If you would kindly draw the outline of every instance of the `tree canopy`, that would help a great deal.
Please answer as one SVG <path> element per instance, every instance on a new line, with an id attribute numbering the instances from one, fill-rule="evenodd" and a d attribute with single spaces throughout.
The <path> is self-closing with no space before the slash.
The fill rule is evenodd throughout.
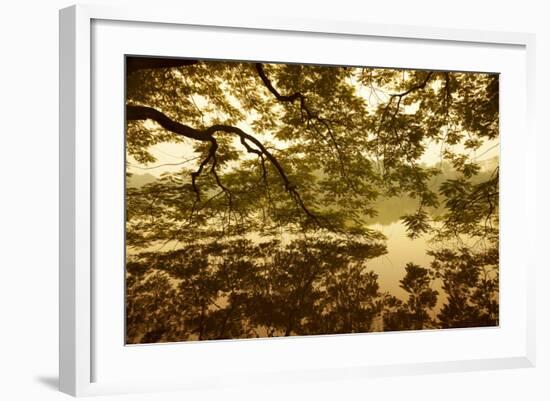
<path id="1" fill-rule="evenodd" d="M 127 306 L 127 342 L 135 343 L 287 335 L 364 332 L 373 330 L 375 319 L 382 319 L 382 330 L 465 327 L 498 324 L 498 168 L 482 172 L 479 155 L 499 145 L 498 74 L 358 67 L 127 57 L 126 94 L 126 149 L 128 164 L 151 165 L 156 162 L 154 146 L 163 143 L 179 144 L 189 150 L 177 171 L 169 171 L 149 184 L 126 188 Z M 393 198 L 414 200 L 414 211 L 400 216 L 411 239 L 427 235 L 435 246 L 428 251 L 433 261 L 428 267 L 407 263 L 400 285 L 411 296 L 402 300 L 380 289 L 377 274 L 369 270 L 369 261 L 387 253 L 384 235 L 368 222 L 378 214 L 380 201 Z M 445 302 L 436 317 L 433 311 L 440 294 Z M 441 176 L 444 167 L 453 170 L 453 176 Z M 435 281 L 440 281 L 442 295 L 432 288 Z"/>

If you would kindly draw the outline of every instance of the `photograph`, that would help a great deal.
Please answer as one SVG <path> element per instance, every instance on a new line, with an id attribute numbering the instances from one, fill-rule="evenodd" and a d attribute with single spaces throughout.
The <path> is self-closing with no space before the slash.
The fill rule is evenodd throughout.
<path id="1" fill-rule="evenodd" d="M 116 0 L 80 1 L 5 2 L 2 21 L 3 165 L 2 220 L 2 329 L 0 333 L 0 401 L 58 401 L 94 397 L 99 401 L 259 401 L 301 400 L 550 401 L 550 348 L 544 338 L 550 338 L 548 233 L 550 213 L 541 212 L 550 202 L 550 137 L 546 116 L 550 107 L 550 23 L 544 2 L 463 1 L 449 8 L 434 0 L 375 2 L 348 0 L 334 2 L 280 0 L 271 4 L 246 1 Z"/>
<path id="2" fill-rule="evenodd" d="M 491 71 L 430 70 L 387 66 L 325 65 L 279 61 L 223 60 L 125 55 L 125 165 L 124 234 L 125 264 L 125 345 L 177 342 L 474 328 L 499 327 L 499 74 Z"/>

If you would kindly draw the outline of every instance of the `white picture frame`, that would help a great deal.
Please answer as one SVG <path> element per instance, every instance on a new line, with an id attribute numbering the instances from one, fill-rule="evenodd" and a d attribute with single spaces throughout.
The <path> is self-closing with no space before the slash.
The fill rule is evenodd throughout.
<path id="1" fill-rule="evenodd" d="M 312 40 L 329 42 L 333 36 L 346 40 L 383 40 L 387 43 L 406 41 L 413 43 L 456 46 L 455 51 L 477 49 L 483 54 L 486 48 L 502 49 L 504 60 L 512 60 L 518 68 L 508 74 L 519 92 L 508 110 L 514 118 L 504 118 L 506 124 L 521 129 L 523 141 L 520 146 L 511 135 L 502 141 L 503 165 L 514 164 L 517 168 L 503 178 L 503 193 L 509 197 L 508 206 L 503 205 L 502 215 L 509 220 L 508 231 L 520 228 L 534 232 L 535 209 L 529 199 L 535 194 L 534 105 L 534 34 L 473 31 L 390 25 L 374 25 L 360 21 L 330 21 L 285 19 L 266 17 L 227 20 L 222 16 L 187 15 L 181 11 L 147 7 L 117 8 L 95 5 L 79 5 L 60 10 L 60 341 L 60 390 L 74 396 L 239 385 L 251 382 L 286 382 L 340 378 L 362 379 L 366 377 L 535 366 L 534 279 L 536 259 L 523 258 L 518 277 L 502 275 L 503 285 L 515 290 L 502 293 L 506 304 L 517 303 L 506 322 L 496 329 L 446 331 L 444 341 L 495 343 L 495 348 L 485 351 L 482 345 L 464 358 L 444 356 L 422 360 L 412 354 L 403 360 L 381 356 L 368 361 L 359 353 L 338 359 L 338 351 L 351 346 L 362 347 L 368 342 L 382 341 L 393 346 L 410 341 L 429 345 L 442 336 L 436 331 L 422 333 L 422 338 L 414 333 L 373 334 L 369 336 L 325 336 L 322 346 L 328 349 L 324 361 L 314 361 L 321 342 L 312 338 L 305 338 L 209 342 L 205 344 L 188 344 L 188 357 L 207 360 L 220 352 L 227 358 L 248 358 L 248 352 L 273 358 L 276 369 L 236 369 L 236 375 L 225 374 L 223 368 L 210 375 L 207 367 L 189 371 L 186 377 L 167 377 L 161 371 L 147 373 L 148 380 L 118 376 L 112 372 L 103 379 L 101 369 L 108 363 L 120 369 L 118 363 L 151 365 L 153 361 L 176 358 L 183 346 L 165 345 L 127 348 L 122 341 L 112 343 L 121 348 L 116 352 L 104 345 L 104 339 L 115 335 L 108 332 L 102 306 L 94 304 L 94 293 L 105 284 L 103 276 L 94 274 L 94 262 L 103 257 L 94 251 L 94 237 L 98 229 L 97 197 L 98 152 L 105 152 L 104 141 L 98 149 L 93 127 L 100 124 L 95 110 L 93 78 L 95 68 L 102 68 L 96 56 L 105 44 L 100 32 L 94 43 L 94 24 L 109 34 L 114 46 L 124 40 L 119 32 L 133 28 L 137 34 L 145 26 L 154 27 L 152 35 L 167 36 L 166 29 L 193 28 L 196 35 L 204 35 L 206 44 L 208 32 L 221 35 L 235 32 L 245 38 L 261 32 L 267 35 L 306 36 Z M 297 368 L 287 369 L 275 356 L 281 352 L 296 356 L 301 352 L 312 357 L 313 363 L 296 363 Z M 110 297 L 121 288 L 114 286 L 105 292 L 107 301 L 114 303 L 112 315 L 123 320 L 120 297 Z M 517 254 L 534 255 L 527 239 L 512 249 L 500 249 L 511 259 Z M 113 356 L 118 352 L 131 354 L 125 362 Z M 257 58 L 270 59 L 268 52 Z M 121 68 L 115 72 L 123 77 Z M 521 192 L 514 187 L 522 184 Z M 220 49 L 219 58 L 225 58 Z"/>

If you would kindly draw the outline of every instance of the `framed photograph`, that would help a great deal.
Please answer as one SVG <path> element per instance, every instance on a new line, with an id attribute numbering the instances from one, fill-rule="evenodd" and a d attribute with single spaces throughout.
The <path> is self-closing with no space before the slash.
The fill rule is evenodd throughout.
<path id="1" fill-rule="evenodd" d="M 207 388 L 262 383 L 272 383 L 535 366 L 533 254 L 528 233 L 534 232 L 535 210 L 531 200 L 536 188 L 532 122 L 534 87 L 534 36 L 526 34 L 375 25 L 366 23 L 262 18 L 238 21 L 141 8 L 115 9 L 103 6 L 74 6 L 60 11 L 60 390 L 73 395 Z"/>

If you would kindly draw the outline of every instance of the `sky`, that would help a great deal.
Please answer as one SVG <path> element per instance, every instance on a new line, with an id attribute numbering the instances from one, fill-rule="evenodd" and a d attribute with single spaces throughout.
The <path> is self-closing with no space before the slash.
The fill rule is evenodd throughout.
<path id="1" fill-rule="evenodd" d="M 195 160 L 187 161 L 193 159 L 197 156 L 189 142 L 183 143 L 162 143 L 154 145 L 150 148 L 150 152 L 157 160 L 156 162 L 146 165 L 141 164 L 128 155 L 128 172 L 135 174 L 150 174 L 157 177 L 166 172 L 176 172 L 186 165 L 192 165 Z M 491 159 L 499 156 L 500 148 L 498 139 L 488 141 L 481 146 L 475 153 L 474 157 L 477 162 Z M 438 144 L 430 143 L 420 161 L 428 165 L 436 165 L 441 162 L 441 146 Z"/>

